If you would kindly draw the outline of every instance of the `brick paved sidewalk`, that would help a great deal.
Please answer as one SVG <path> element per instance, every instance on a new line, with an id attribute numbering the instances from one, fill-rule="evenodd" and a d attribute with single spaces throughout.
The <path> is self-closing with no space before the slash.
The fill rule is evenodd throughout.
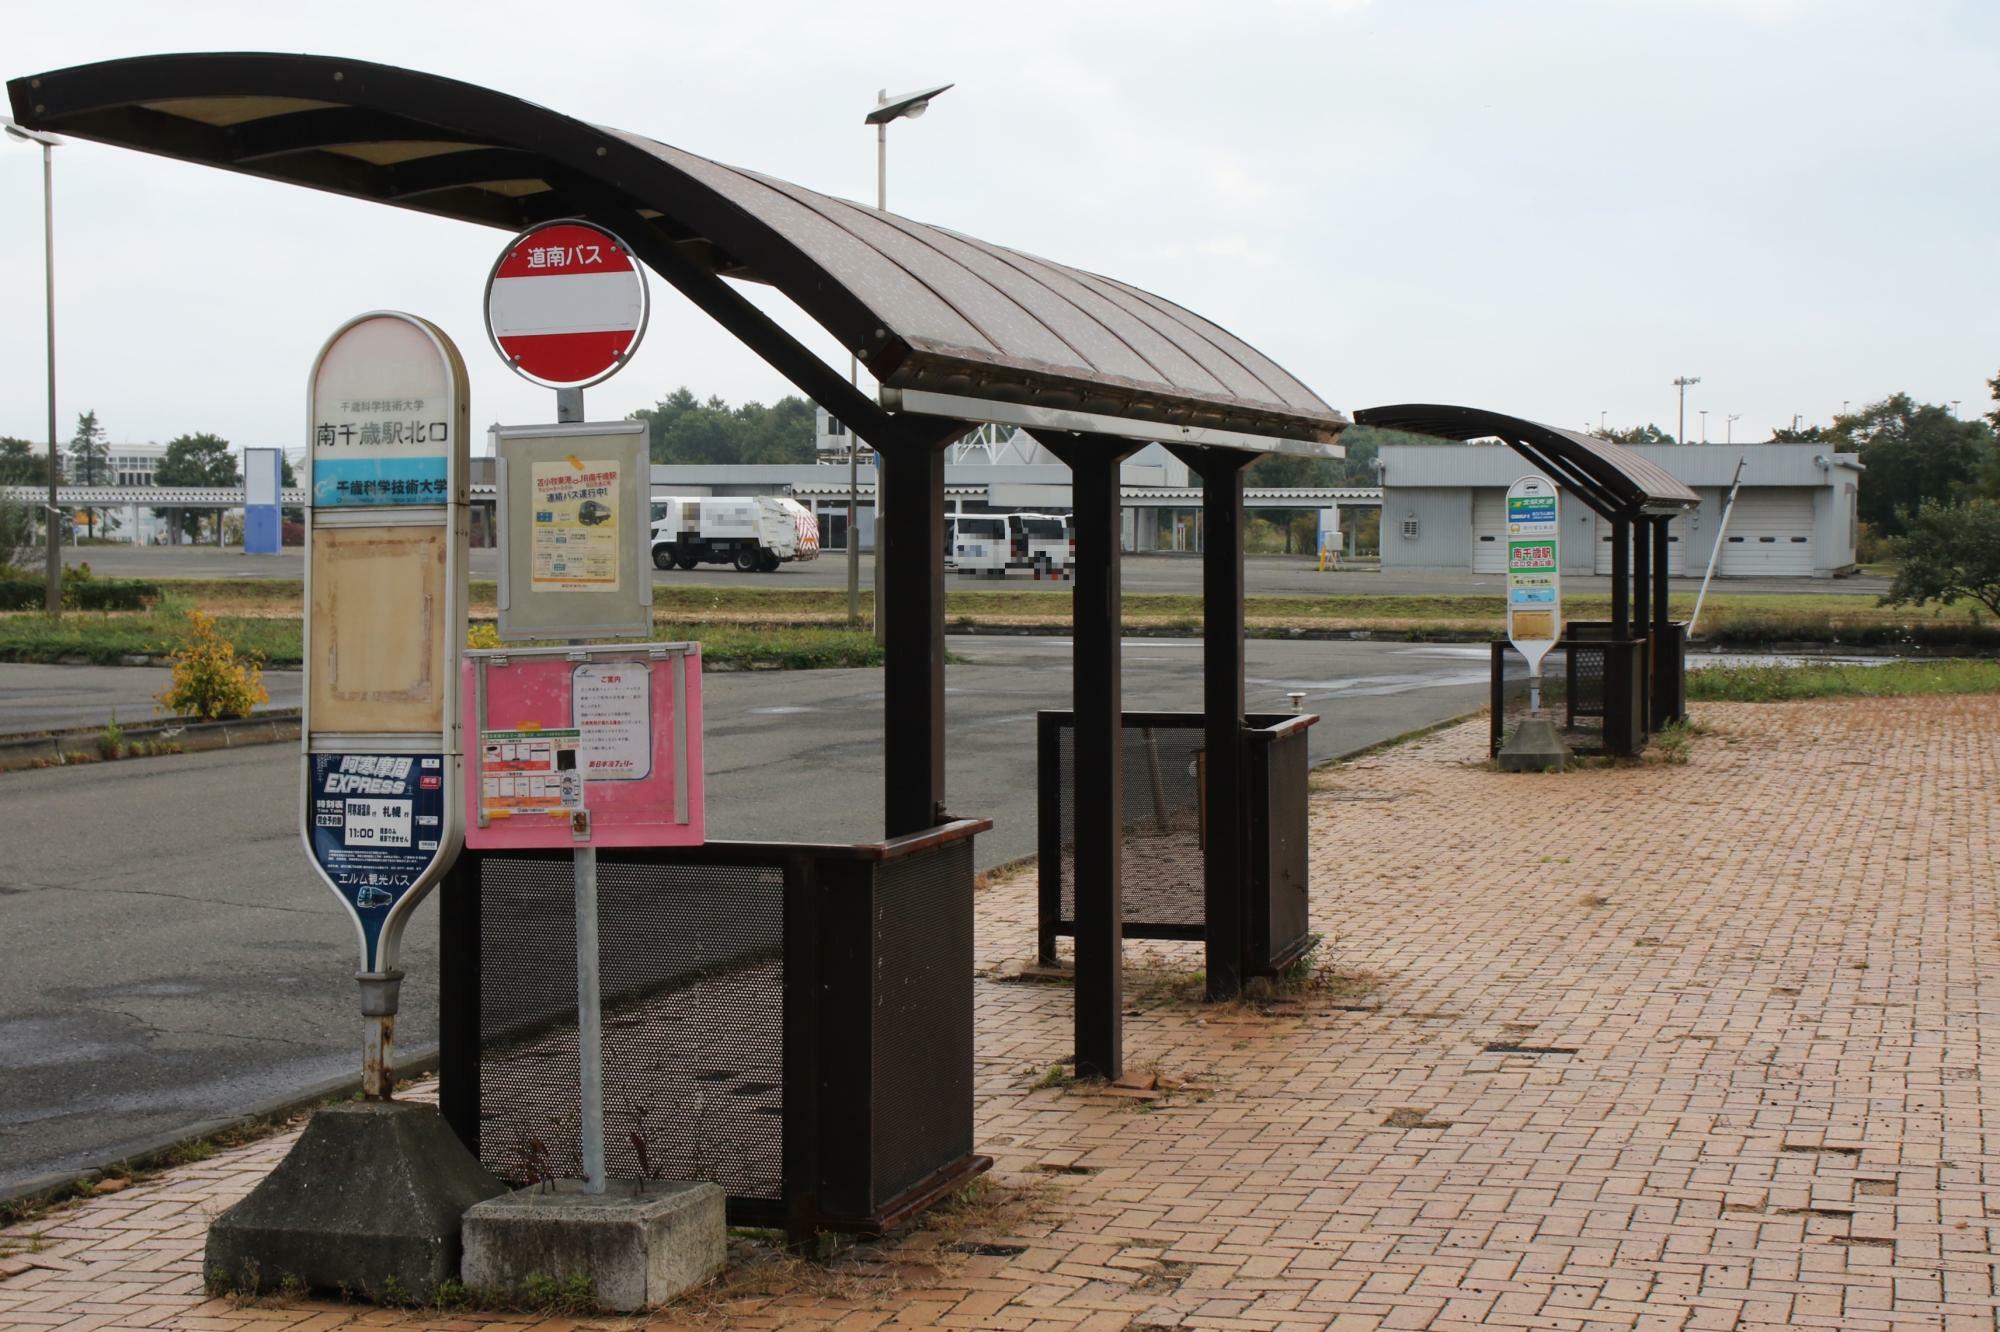
<path id="1" fill-rule="evenodd" d="M 979 1146 L 998 1158 L 997 1186 L 964 1217 L 823 1268 L 767 1261 L 660 1321 L 748 1327 L 1213 1328 L 1993 1328 L 2000 1197 L 2000 1075 L 1986 1071 L 1983 1043 L 2000 1019 L 2000 929 L 1995 868 L 2000 700 L 1979 697 L 1704 708 L 1691 763 L 1513 777 L 1483 771 L 1483 721 L 1322 776 L 1314 809 L 1315 913 L 1340 984 L 1258 1009 L 1209 1009 L 1178 996 L 1172 969 L 1139 974 L 1126 1030 L 1131 1062 L 1185 1083 L 1155 1101 L 1040 1082 L 1069 1048 L 1069 991 L 1055 986 L 979 981 Z M 289 1136 L 238 1150 L 3 1234 L 0 1326 L 325 1329 L 356 1322 L 469 1328 L 534 1320 L 204 1300 L 198 1285 L 203 1227 L 289 1147 Z M 1034 886 L 1023 875 L 981 897 L 980 961 L 986 969 L 1031 953 Z M 1185 948 L 1131 945 L 1134 960 L 1185 968 Z"/>

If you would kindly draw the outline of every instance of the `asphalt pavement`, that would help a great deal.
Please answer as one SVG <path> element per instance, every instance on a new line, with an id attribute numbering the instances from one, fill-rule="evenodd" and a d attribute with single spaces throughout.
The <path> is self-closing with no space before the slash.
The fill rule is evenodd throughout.
<path id="1" fill-rule="evenodd" d="M 359 1067 L 352 927 L 309 870 L 297 835 L 298 749 L 287 744 L 0 775 L 0 918 L 6 921 L 8 964 L 0 969 L 0 1189 L 51 1173 L 78 1170 L 348 1074 Z M 705 686 L 708 834 L 715 839 L 868 840 L 880 832 L 882 683 L 877 670 L 712 674 Z M 1068 639 L 953 637 L 951 649 L 968 661 L 947 669 L 950 809 L 995 819 L 976 849 L 981 868 L 1032 854 L 1035 840 L 1034 712 L 1070 704 Z M 1248 707 L 1280 711 L 1294 689 L 1325 719 L 1310 733 L 1315 758 L 1355 749 L 1481 706 L 1486 682 L 1484 646 L 1262 640 L 1248 643 Z M 1198 709 L 1201 649 L 1196 641 L 1141 638 L 1125 644 L 1125 706 L 1134 709 Z M 436 919 L 434 899 L 416 911 L 406 941 L 401 1039 L 407 1050 L 433 1045 L 436 1031 Z M 0 664 L 0 697 L 25 670 Z"/>
<path id="2" fill-rule="evenodd" d="M 1251 595 L 1401 594 L 1502 594 L 1505 576 L 1448 571 L 1407 572 L 1366 569 L 1319 572 L 1312 558 L 1298 556 L 1252 556 L 1245 560 L 1246 589 Z M 303 557 L 295 547 L 270 556 L 245 556 L 238 548 L 97 546 L 64 550 L 69 563 L 88 561 L 95 572 L 108 576 L 170 578 L 303 578 Z M 788 564 L 771 574 L 742 574 L 722 565 L 654 572 L 656 585 L 699 587 L 845 588 L 847 567 L 843 553 L 831 552 L 814 561 Z M 1133 554 L 1122 560 L 1122 588 L 1129 593 L 1200 593 L 1201 560 L 1186 554 Z M 1718 578 L 1716 590 L 1753 594 L 1882 593 L 1889 581 L 1873 575 L 1842 579 L 1780 578 Z M 1067 585 L 1035 581 L 1021 573 L 1002 580 L 963 578 L 947 573 L 947 587 L 986 590 L 1043 590 Z M 1607 595 L 1610 579 L 1566 574 L 1563 582 L 1569 595 Z M 497 550 L 475 548 L 470 555 L 470 575 L 477 579 L 497 579 Z M 860 558 L 862 587 L 873 587 L 873 556 Z M 1671 579 L 1673 590 L 1692 592 L 1701 584 L 1699 577 Z"/>
<path id="3" fill-rule="evenodd" d="M 0 735 L 98 728 L 114 718 L 125 727 L 161 719 L 163 711 L 156 701 L 171 679 L 169 668 L 0 663 Z M 295 670 L 266 669 L 262 676 L 270 700 L 256 711 L 295 709 L 300 705 L 301 673 Z"/>

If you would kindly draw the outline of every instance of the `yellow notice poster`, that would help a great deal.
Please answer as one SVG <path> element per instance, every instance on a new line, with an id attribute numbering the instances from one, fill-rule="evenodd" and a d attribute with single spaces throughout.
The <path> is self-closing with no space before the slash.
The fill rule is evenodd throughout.
<path id="1" fill-rule="evenodd" d="M 532 464 L 533 504 L 531 527 L 531 582 L 537 591 L 617 591 L 621 578 L 618 524 L 620 474 L 616 460 L 584 460 L 572 455 L 562 461 Z"/>

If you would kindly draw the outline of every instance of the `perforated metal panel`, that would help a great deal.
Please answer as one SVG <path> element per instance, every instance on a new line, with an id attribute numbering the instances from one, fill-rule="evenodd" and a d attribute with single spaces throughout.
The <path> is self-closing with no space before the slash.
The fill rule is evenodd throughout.
<path id="1" fill-rule="evenodd" d="M 1571 753 L 1594 754 L 1603 753 L 1605 697 L 1604 684 L 1605 646 L 1587 643 L 1560 643 L 1547 654 L 1542 665 L 1542 716 L 1555 722 Z M 1530 675 L 1524 657 L 1503 644 L 1496 669 L 1503 672 L 1499 687 L 1502 706 L 1499 715 L 1490 719 L 1489 752 L 1496 757 L 1523 719 L 1530 715 Z"/>
<path id="2" fill-rule="evenodd" d="M 1128 925 L 1178 926 L 1199 929 L 1205 922 L 1204 837 L 1199 758 L 1206 742 L 1200 714 L 1190 714 L 1189 725 L 1178 727 L 1125 725 L 1121 734 L 1124 839 L 1121 862 L 1123 917 Z M 1062 929 L 1068 930 L 1075 920 L 1075 809 L 1073 726 L 1058 726 L 1061 848 L 1060 855 Z"/>
<path id="3" fill-rule="evenodd" d="M 876 875 L 873 912 L 874 966 L 872 1073 L 872 1192 L 877 1203 L 884 1202 L 970 1153 L 973 1116 L 973 994 L 966 980 L 973 963 L 972 843 L 960 842 L 883 865 Z"/>
<path id="4" fill-rule="evenodd" d="M 781 1193 L 783 1130 L 784 875 L 779 866 L 653 864 L 600 860 L 599 888 L 607 1168 L 615 1178 L 709 1179 L 734 1198 L 777 1200 Z M 509 1182 L 581 1174 L 577 1097 L 573 878 L 568 858 L 482 856 L 480 1155 L 487 1168 Z"/>

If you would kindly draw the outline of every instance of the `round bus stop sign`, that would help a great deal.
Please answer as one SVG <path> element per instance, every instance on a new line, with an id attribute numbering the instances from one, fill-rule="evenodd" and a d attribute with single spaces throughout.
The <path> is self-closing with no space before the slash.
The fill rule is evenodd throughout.
<path id="1" fill-rule="evenodd" d="M 497 351 L 516 373 L 547 388 L 582 388 L 606 379 L 626 363 L 643 336 L 648 314 L 648 294 L 642 268 L 622 240 L 604 229 L 578 221 L 556 221 L 534 227 L 516 236 L 502 253 L 488 278 L 486 304 L 488 332 Z"/>

